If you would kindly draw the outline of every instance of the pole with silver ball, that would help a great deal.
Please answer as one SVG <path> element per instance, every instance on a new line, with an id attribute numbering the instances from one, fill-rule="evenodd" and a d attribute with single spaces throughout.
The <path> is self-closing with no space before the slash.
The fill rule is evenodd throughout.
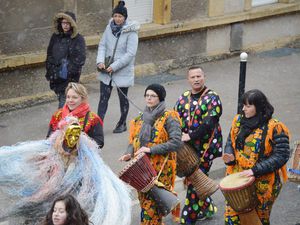
<path id="1" fill-rule="evenodd" d="M 242 113 L 243 103 L 241 101 L 242 95 L 244 94 L 245 90 L 246 73 L 246 69 L 248 54 L 246 52 L 242 52 L 240 55 L 240 66 L 239 83 L 238 100 L 238 106 L 237 110 L 239 114 Z"/>

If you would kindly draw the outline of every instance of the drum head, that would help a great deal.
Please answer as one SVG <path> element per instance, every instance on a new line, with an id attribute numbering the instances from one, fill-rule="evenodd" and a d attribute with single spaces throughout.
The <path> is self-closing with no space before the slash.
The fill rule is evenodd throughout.
<path id="1" fill-rule="evenodd" d="M 249 177 L 243 176 L 242 177 L 240 171 L 239 173 L 235 173 L 227 176 L 221 180 L 220 185 L 220 189 L 225 191 L 228 190 L 233 190 L 244 189 L 244 188 L 249 186 L 255 181 L 255 177 L 253 176 Z"/>

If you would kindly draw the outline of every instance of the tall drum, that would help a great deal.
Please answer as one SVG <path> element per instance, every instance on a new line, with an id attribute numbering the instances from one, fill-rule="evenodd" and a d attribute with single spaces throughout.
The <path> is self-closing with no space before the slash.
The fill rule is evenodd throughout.
<path id="1" fill-rule="evenodd" d="M 162 187 L 156 186 L 157 174 L 150 161 L 145 153 L 140 154 L 129 163 L 124 168 L 119 174 L 119 178 L 133 187 L 137 190 L 141 192 L 147 193 L 153 198 L 157 205 L 158 211 L 164 216 L 170 213 L 179 203 L 179 199 L 171 192 Z"/>
<path id="2" fill-rule="evenodd" d="M 236 173 L 229 175 L 222 179 L 219 185 L 220 189 L 222 192 L 230 207 L 234 210 L 239 213 L 239 216 L 241 221 L 241 225 L 261 225 L 261 222 L 255 210 L 256 205 L 257 206 L 258 202 L 255 185 L 255 179 L 253 176 L 251 177 L 242 176 L 241 173 Z"/>
<path id="3" fill-rule="evenodd" d="M 209 177 L 199 169 L 197 169 L 190 177 L 189 175 L 188 179 L 192 184 L 193 185 L 198 197 L 200 200 L 204 200 L 211 195 L 216 192 L 219 188 L 219 187 L 215 181 Z"/>
<path id="4" fill-rule="evenodd" d="M 186 143 L 184 143 L 182 148 L 177 151 L 177 176 L 182 177 L 187 177 L 194 187 L 198 197 L 201 200 L 203 200 L 218 190 L 218 185 L 211 179 L 206 175 L 199 169 L 200 159 L 195 151 L 193 147 Z"/>
<path id="5" fill-rule="evenodd" d="M 300 141 L 296 141 L 292 157 L 290 158 L 292 159 L 291 168 L 289 168 L 289 170 L 288 179 L 293 182 L 300 183 Z"/>
<path id="6" fill-rule="evenodd" d="M 177 152 L 177 176 L 180 177 L 187 177 L 191 175 L 196 169 L 198 169 L 200 162 L 200 160 L 198 156 L 193 147 L 186 143 L 184 143 L 182 147 Z"/>

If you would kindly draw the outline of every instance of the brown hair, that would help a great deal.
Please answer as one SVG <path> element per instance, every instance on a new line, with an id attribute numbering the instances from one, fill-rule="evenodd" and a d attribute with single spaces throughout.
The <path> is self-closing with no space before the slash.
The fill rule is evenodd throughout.
<path id="1" fill-rule="evenodd" d="M 68 194 L 64 196 L 61 196 L 55 199 L 50 210 L 47 214 L 46 218 L 45 219 L 41 224 L 42 225 L 53 225 L 52 218 L 53 211 L 55 206 L 56 202 L 61 201 L 63 201 L 65 205 L 67 214 L 67 219 L 65 225 L 88 225 L 93 223 L 89 222 L 88 216 L 86 212 L 81 207 L 79 203 L 76 199 L 76 198 L 69 194 Z"/>
<path id="2" fill-rule="evenodd" d="M 203 73 L 204 72 L 203 68 L 197 65 L 194 65 L 190 67 L 189 66 L 188 71 L 196 69 L 200 69 Z"/>

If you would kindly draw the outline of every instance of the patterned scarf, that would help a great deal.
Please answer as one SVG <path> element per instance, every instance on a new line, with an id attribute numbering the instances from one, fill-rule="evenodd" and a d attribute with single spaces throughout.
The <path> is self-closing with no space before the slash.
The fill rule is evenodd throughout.
<path id="1" fill-rule="evenodd" d="M 140 133 L 139 139 L 140 139 L 141 146 L 147 146 L 148 142 L 149 143 L 151 136 L 151 131 L 153 127 L 155 121 L 164 113 L 166 106 L 164 101 L 162 101 L 153 109 L 150 108 L 146 106 L 142 116 L 143 123 L 142 126 Z"/>
<path id="2" fill-rule="evenodd" d="M 123 24 L 119 25 L 115 24 L 115 23 L 113 19 L 110 24 L 111 29 L 113 34 L 115 37 L 119 37 L 121 33 L 121 30 L 123 26 L 125 23 L 125 21 Z"/>
<path id="3" fill-rule="evenodd" d="M 244 148 L 245 141 L 246 137 L 248 137 L 253 130 L 257 128 L 261 125 L 261 121 L 260 116 L 256 115 L 250 118 L 242 117 L 241 122 L 240 130 L 237 136 L 236 141 L 236 148 L 240 150 Z"/>

